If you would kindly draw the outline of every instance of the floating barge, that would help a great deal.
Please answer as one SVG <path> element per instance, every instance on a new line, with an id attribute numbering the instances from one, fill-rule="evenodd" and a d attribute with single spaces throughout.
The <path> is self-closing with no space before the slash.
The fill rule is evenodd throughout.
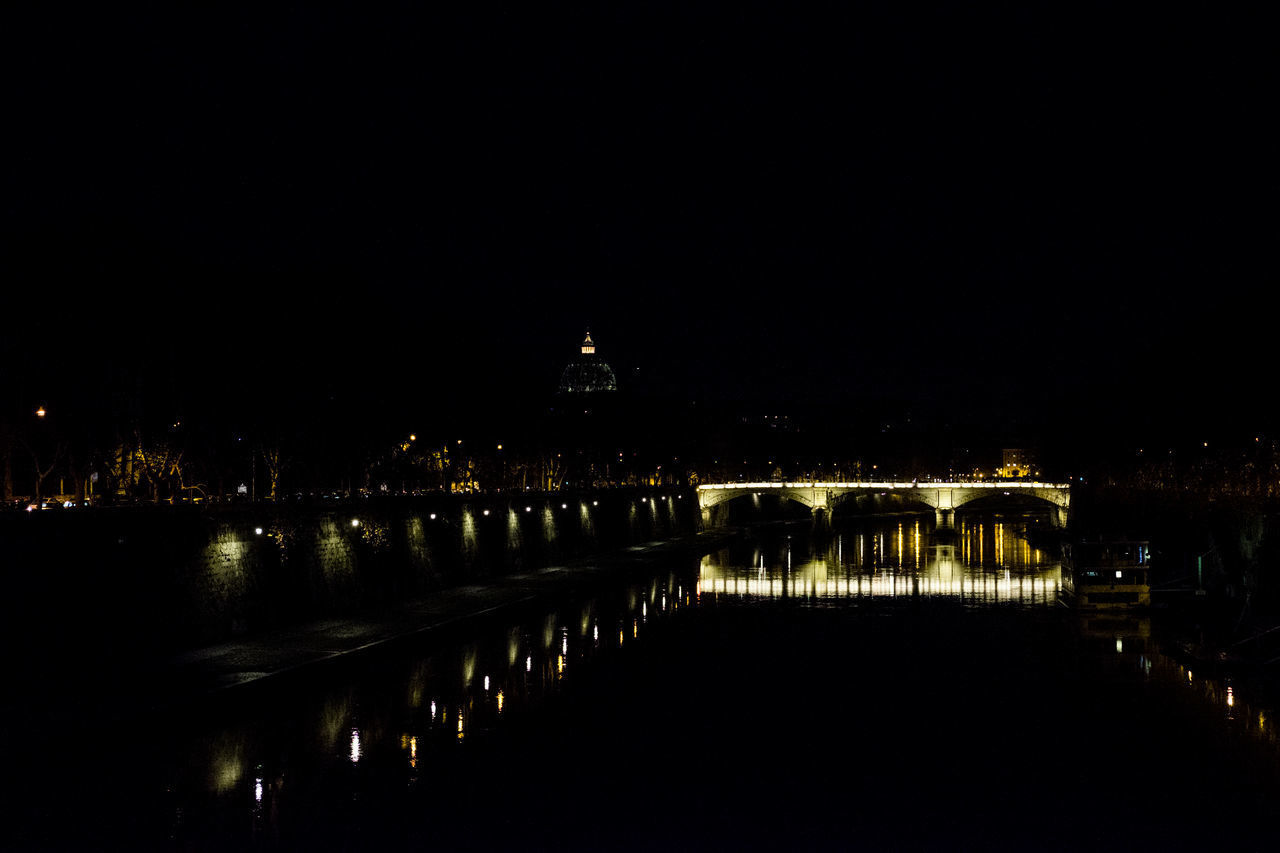
<path id="1" fill-rule="evenodd" d="M 1064 562 L 1069 571 L 1064 571 L 1063 584 L 1064 592 L 1082 610 L 1135 610 L 1149 608 L 1151 603 L 1150 570 L 1151 551 L 1149 540 L 1099 537 L 1064 543 Z"/>

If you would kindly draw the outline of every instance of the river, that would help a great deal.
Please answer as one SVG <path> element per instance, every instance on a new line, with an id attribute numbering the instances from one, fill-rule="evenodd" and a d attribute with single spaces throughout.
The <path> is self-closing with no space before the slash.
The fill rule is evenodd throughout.
<path id="1" fill-rule="evenodd" d="M 767 528 L 722 550 L 630 578 L 610 588 L 478 623 L 445 641 L 391 652 L 179 715 L 152 716 L 65 731 L 16 766 L 6 825 L 14 849 L 585 849 L 1200 849 L 1223 846 L 1260 850 L 1279 836 L 1280 753 L 1273 716 L 1240 685 L 1194 672 L 1161 652 L 1154 617 L 1084 618 L 1059 604 L 1062 562 L 1028 543 L 1026 515 L 967 517 L 955 532 L 933 530 L 932 515 L 858 519 L 816 543 L 801 526 Z"/>

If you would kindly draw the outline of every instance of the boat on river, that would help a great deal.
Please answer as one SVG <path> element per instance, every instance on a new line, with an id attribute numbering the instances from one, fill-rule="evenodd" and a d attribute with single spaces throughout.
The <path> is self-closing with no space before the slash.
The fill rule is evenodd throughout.
<path id="1" fill-rule="evenodd" d="M 1064 562 L 1069 571 L 1064 572 L 1063 590 L 1078 608 L 1088 610 L 1126 610 L 1148 608 L 1151 602 L 1150 570 L 1151 550 L 1149 541 L 1124 537 L 1104 537 L 1100 536 L 1063 544 Z"/>

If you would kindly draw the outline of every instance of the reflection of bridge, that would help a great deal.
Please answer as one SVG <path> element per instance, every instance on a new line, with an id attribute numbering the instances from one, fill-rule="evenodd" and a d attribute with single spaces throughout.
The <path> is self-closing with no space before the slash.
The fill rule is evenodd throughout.
<path id="1" fill-rule="evenodd" d="M 830 565 L 824 560 L 815 560 L 788 571 L 759 571 L 747 567 L 717 566 L 707 557 L 703 557 L 696 589 L 699 595 L 710 594 L 749 598 L 836 599 L 933 597 L 955 598 L 972 603 L 1018 602 L 1024 605 L 1051 605 L 1056 602 L 1061 585 L 1062 564 L 1054 564 L 1033 572 L 993 573 L 960 564 L 952 556 L 931 558 L 923 571 L 903 573 L 884 570 L 868 573 L 847 565 Z"/>
<path id="2" fill-rule="evenodd" d="M 1070 484 L 1015 481 L 1011 482 L 952 482 L 948 483 L 890 482 L 771 482 L 698 485 L 697 490 L 704 525 L 710 524 L 712 508 L 733 499 L 767 494 L 795 501 L 810 508 L 816 524 L 823 527 L 827 522 L 831 511 L 845 501 L 861 496 L 891 495 L 906 501 L 922 504 L 935 509 L 938 527 L 952 525 L 955 510 L 972 501 L 984 498 L 1018 496 L 1037 500 L 1057 508 L 1056 521 L 1065 526 L 1070 502 Z"/>

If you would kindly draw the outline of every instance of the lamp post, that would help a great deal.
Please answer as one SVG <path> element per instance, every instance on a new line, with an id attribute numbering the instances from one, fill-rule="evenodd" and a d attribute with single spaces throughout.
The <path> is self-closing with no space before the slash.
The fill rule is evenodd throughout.
<path id="1" fill-rule="evenodd" d="M 42 451 L 46 449 L 42 447 L 42 439 L 46 438 L 51 429 L 47 424 L 48 413 L 42 404 L 33 413 L 37 423 L 31 432 L 31 442 L 24 442 L 32 460 L 34 471 L 34 502 L 38 508 L 42 501 L 42 482 L 54 469 L 58 465 L 64 449 L 55 439 L 52 448 L 52 459 L 47 468 L 42 468 L 41 461 Z"/>

